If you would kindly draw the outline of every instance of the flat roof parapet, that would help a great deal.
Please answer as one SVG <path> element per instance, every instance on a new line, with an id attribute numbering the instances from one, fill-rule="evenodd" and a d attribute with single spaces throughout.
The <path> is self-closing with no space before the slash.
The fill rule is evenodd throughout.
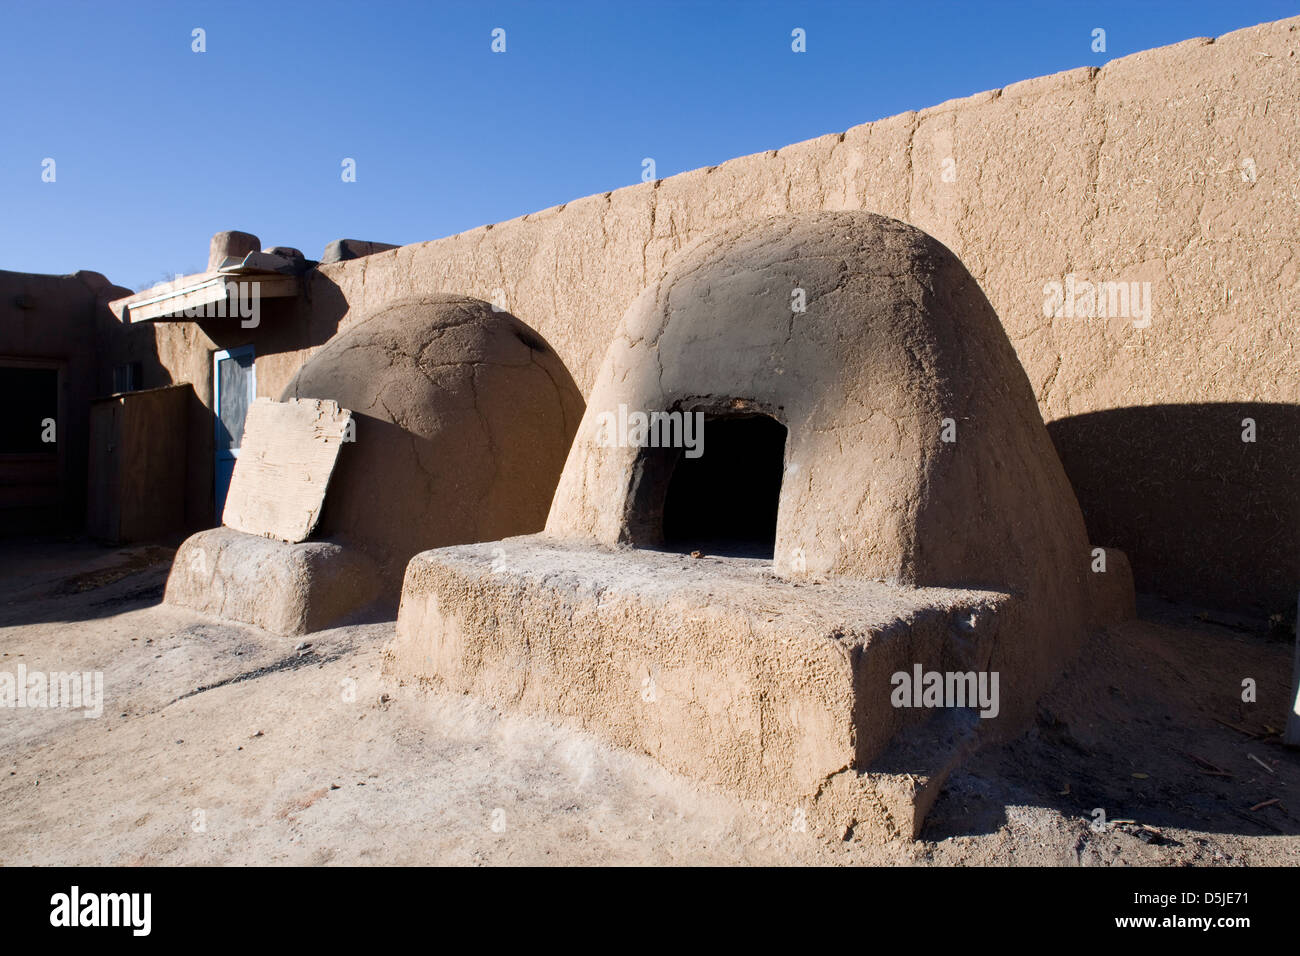
<path id="1" fill-rule="evenodd" d="M 319 262 L 323 264 L 351 260 L 398 248 L 397 245 L 378 242 L 365 241 L 352 239 L 341 239 L 330 242 L 326 247 Z"/>

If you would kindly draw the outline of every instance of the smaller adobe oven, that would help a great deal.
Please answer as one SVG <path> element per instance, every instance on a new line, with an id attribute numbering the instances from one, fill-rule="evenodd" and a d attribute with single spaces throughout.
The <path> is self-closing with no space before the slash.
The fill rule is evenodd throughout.
<path id="1" fill-rule="evenodd" d="M 330 410 L 327 432 L 287 416 L 250 452 L 246 449 L 234 474 L 245 479 L 262 508 L 233 515 L 228 501 L 222 527 L 193 534 L 179 549 L 167 586 L 166 601 L 286 634 L 300 634 L 334 626 L 377 598 L 390 607 L 396 599 L 407 560 L 424 549 L 540 530 L 544 525 L 551 498 L 584 405 L 560 358 L 539 335 L 511 314 L 464 295 L 434 294 L 391 301 L 332 337 L 290 380 L 277 406 L 285 409 L 303 403 Z M 294 439 L 305 439 L 308 450 L 333 441 L 338 461 L 316 462 Z M 301 488 L 260 467 L 267 462 L 302 478 Z M 284 508 L 296 518 L 291 524 L 268 520 Z M 348 421 L 340 439 L 336 434 L 339 411 Z M 305 508 L 310 521 L 297 523 Z"/>

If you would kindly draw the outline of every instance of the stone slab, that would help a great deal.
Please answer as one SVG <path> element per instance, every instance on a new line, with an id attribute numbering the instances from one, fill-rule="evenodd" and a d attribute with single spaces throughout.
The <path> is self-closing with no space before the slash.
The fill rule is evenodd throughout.
<path id="1" fill-rule="evenodd" d="M 327 400 L 295 399 L 280 403 L 261 397 L 252 404 L 247 415 L 240 456 L 236 462 L 222 518 L 224 525 L 239 531 L 294 543 L 306 540 L 318 522 L 327 489 L 352 413 Z"/>

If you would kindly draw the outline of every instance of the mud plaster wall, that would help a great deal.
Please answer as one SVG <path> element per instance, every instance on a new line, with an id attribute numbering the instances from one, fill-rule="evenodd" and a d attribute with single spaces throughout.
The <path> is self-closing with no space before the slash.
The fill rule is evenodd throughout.
<path id="1" fill-rule="evenodd" d="M 1031 80 L 670 178 L 585 198 L 507 222 L 347 262 L 328 264 L 310 275 L 300 347 L 258 360 L 258 393 L 274 397 L 332 331 L 398 297 L 449 291 L 495 301 L 538 330 L 556 349 L 586 395 L 622 311 L 680 247 L 728 222 L 771 214 L 818 210 L 868 210 L 913 223 L 948 245 L 976 277 L 1004 323 L 1075 485 L 1101 490 L 1084 507 L 1094 541 L 1130 550 L 1140 589 L 1160 579 L 1174 595 L 1267 608 L 1292 606 L 1300 569 L 1300 508 L 1291 489 L 1299 443 L 1296 301 L 1300 284 L 1300 17 L 1206 39 L 1194 39 L 1111 62 Z M 1150 282 L 1151 325 L 1137 328 L 1132 318 L 1045 317 L 1045 285 L 1069 274 L 1091 281 Z M 1212 416 L 1202 422 L 1195 439 L 1171 444 L 1201 470 L 1189 479 L 1180 459 L 1146 457 L 1141 435 L 1152 428 L 1143 409 L 1200 407 Z M 1228 487 L 1207 512 L 1152 524 L 1136 494 L 1178 495 L 1187 483 Z M 195 333 L 193 326 L 159 325 L 163 361 L 180 371 L 194 363 L 191 344 L 163 340 Z M 1260 454 L 1242 464 L 1242 405 L 1257 411 Z M 1075 416 L 1128 409 L 1107 429 L 1070 427 Z M 1217 545 L 1227 540 L 1247 564 L 1215 559 Z M 1090 441 L 1109 450 L 1103 461 L 1089 453 Z M 1133 520 L 1110 520 L 1111 503 Z"/>

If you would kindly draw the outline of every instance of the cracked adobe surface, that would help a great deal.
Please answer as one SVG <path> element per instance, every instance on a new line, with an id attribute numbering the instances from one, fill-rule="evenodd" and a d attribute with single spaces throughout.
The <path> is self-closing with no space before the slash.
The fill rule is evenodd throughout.
<path id="1" fill-rule="evenodd" d="M 494 539 L 541 529 L 568 447 L 583 410 L 583 401 L 565 367 L 542 337 L 511 315 L 477 299 L 448 295 L 429 295 L 395 302 L 339 335 L 302 368 L 286 388 L 282 398 L 329 398 L 352 410 L 357 421 L 356 441 L 344 445 L 325 503 L 318 535 L 357 544 L 384 564 L 394 590 L 408 557 L 427 548 Z"/>

